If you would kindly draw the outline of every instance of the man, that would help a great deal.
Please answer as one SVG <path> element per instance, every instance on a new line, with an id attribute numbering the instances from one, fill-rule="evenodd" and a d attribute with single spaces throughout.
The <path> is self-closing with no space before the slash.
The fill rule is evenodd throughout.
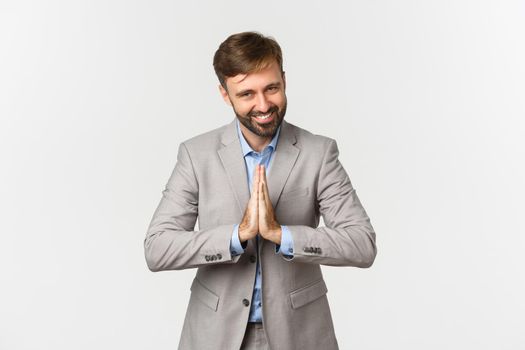
<path id="1" fill-rule="evenodd" d="M 198 268 L 191 287 L 191 294 L 178 349 L 318 349 L 329 350 L 338 348 L 326 295 L 327 290 L 319 265 L 370 267 L 376 256 L 375 233 L 346 172 L 338 160 L 338 150 L 335 140 L 315 135 L 284 120 L 287 103 L 281 50 L 276 41 L 254 32 L 233 34 L 221 44 L 214 57 L 214 67 L 220 83 L 219 89 L 224 100 L 232 107 L 236 117 L 231 123 L 183 142 L 179 146 L 177 162 L 153 217 L 144 242 L 146 260 L 150 270 L 155 271 Z M 318 227 L 320 214 L 324 217 L 325 227 Z M 200 230 L 193 231 L 198 217 Z"/>

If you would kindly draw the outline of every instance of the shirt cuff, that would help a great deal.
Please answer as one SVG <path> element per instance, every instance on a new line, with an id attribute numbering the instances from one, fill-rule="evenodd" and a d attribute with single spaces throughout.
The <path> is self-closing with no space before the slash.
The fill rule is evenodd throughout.
<path id="1" fill-rule="evenodd" d="M 288 227 L 283 225 L 281 225 L 282 234 L 281 237 L 281 244 L 276 244 L 275 251 L 276 255 L 280 253 L 284 256 L 288 257 L 292 257 L 294 256 L 293 251 L 293 239 L 290 231 Z"/>
<path id="2" fill-rule="evenodd" d="M 234 227 L 231 240 L 230 243 L 230 251 L 232 256 L 240 255 L 240 254 L 244 253 L 244 250 L 239 239 L 239 236 L 238 232 L 239 224 L 236 224 Z"/>

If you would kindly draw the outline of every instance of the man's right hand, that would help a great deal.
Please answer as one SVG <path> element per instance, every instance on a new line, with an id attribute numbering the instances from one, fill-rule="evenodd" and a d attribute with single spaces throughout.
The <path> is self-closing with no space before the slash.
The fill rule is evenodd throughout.
<path id="1" fill-rule="evenodd" d="M 239 239 L 241 243 L 243 243 L 248 240 L 254 238 L 257 234 L 259 230 L 258 223 L 258 193 L 259 181 L 260 177 L 259 174 L 259 169 L 260 165 L 256 165 L 254 172 L 251 196 L 248 203 L 242 220 L 239 226 Z"/>

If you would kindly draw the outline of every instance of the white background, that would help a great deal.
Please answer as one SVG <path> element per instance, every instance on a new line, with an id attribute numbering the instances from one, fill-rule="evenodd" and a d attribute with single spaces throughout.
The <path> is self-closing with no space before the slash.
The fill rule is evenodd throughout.
<path id="1" fill-rule="evenodd" d="M 340 349 L 525 349 L 525 275 L 523 204 L 525 169 L 525 2 L 519 1 L 361 1 L 295 2 L 197 1 L 0 1 L 0 236 L 0 349 L 176 349 L 195 270 L 152 273 L 146 268 L 142 240 L 175 162 L 179 142 L 232 121 L 232 110 L 220 98 L 212 65 L 212 57 L 219 44 L 231 33 L 253 29 L 276 38 L 282 46 L 287 77 L 288 121 L 308 130 L 337 139 L 343 162 L 377 233 L 378 256 L 371 269 L 323 267 Z"/>

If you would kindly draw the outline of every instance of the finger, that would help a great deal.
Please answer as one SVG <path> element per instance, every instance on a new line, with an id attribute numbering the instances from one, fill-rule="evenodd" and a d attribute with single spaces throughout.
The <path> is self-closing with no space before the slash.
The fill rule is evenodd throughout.
<path id="1" fill-rule="evenodd" d="M 269 198 L 269 192 L 267 183 L 266 172 L 266 168 L 265 170 L 264 166 L 261 172 L 263 187 L 263 193 L 265 200 Z"/>
<path id="2" fill-rule="evenodd" d="M 264 182 L 266 182 L 266 169 L 264 165 L 261 165 L 261 180 Z"/>
<path id="3" fill-rule="evenodd" d="M 258 202 L 257 200 L 258 207 L 257 209 L 258 217 L 257 216 L 259 232 L 260 234 L 262 229 L 263 231 L 265 224 L 264 226 L 265 209 L 265 205 L 262 193 L 261 192 L 262 188 L 261 187 L 261 183 L 259 183 L 258 188 Z"/>
<path id="4" fill-rule="evenodd" d="M 261 165 L 260 170 L 260 181 L 262 185 L 261 189 L 264 193 L 264 187 L 266 182 L 265 169 L 264 165 Z"/>
<path id="5" fill-rule="evenodd" d="M 264 207 L 265 196 L 264 195 L 264 183 L 261 181 L 260 181 L 258 186 L 259 204 Z"/>
<path id="6" fill-rule="evenodd" d="M 257 187 L 257 180 L 258 176 L 257 165 L 256 167 L 252 177 L 252 193 L 254 193 Z"/>
<path id="7" fill-rule="evenodd" d="M 256 172 L 256 181 L 257 185 L 259 184 L 260 180 L 260 164 L 257 164 L 255 174 Z"/>
<path id="8" fill-rule="evenodd" d="M 264 198 L 269 200 L 266 201 L 266 202 L 268 206 L 272 206 L 272 204 L 270 202 L 269 197 L 270 199 L 269 191 L 268 187 L 266 182 L 265 181 L 263 188 Z"/>
<path id="9" fill-rule="evenodd" d="M 254 195 L 253 193 L 254 199 L 254 204 L 255 206 L 253 215 L 255 216 L 255 220 L 258 221 L 258 213 L 260 205 L 259 204 L 259 198 L 260 198 L 259 194 L 258 185 L 255 185 L 254 183 Z"/>

